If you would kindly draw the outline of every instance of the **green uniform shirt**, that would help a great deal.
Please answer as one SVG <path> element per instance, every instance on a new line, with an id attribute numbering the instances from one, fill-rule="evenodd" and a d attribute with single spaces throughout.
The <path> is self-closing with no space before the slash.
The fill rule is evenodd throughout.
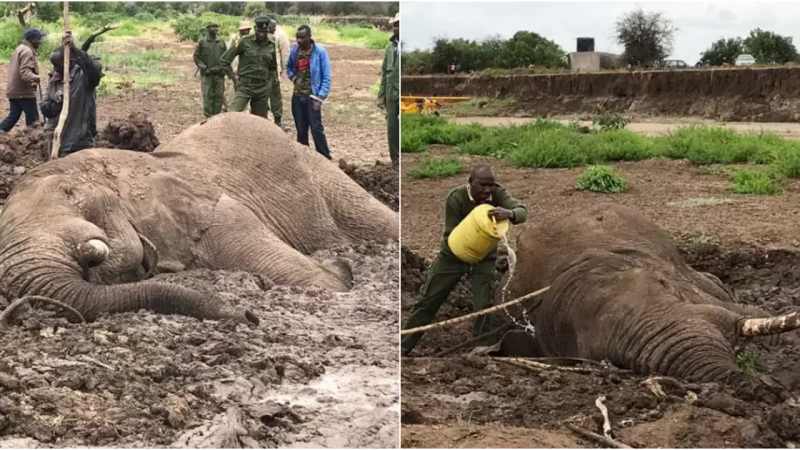
<path id="1" fill-rule="evenodd" d="M 223 40 L 218 37 L 212 40 L 207 36 L 198 41 L 193 58 L 196 65 L 204 75 L 209 69 L 218 71 L 220 76 L 225 75 L 222 70 L 221 58 L 226 51 L 226 45 Z"/>
<path id="2" fill-rule="evenodd" d="M 312 95 L 311 84 L 310 63 L 311 55 L 313 51 L 313 45 L 309 50 L 305 51 L 299 48 L 297 54 L 297 74 L 294 83 L 294 94 L 304 96 L 308 96 Z"/>
<path id="3" fill-rule="evenodd" d="M 238 67 L 238 76 L 241 78 L 248 78 L 266 82 L 272 73 L 277 73 L 276 50 L 276 44 L 271 40 L 261 43 L 256 40 L 254 35 L 249 35 L 241 38 L 237 46 L 229 48 L 224 54 L 221 59 L 221 63 L 229 77 L 232 78 L 233 74 L 232 62 L 238 56 L 239 60 Z"/>
<path id="4" fill-rule="evenodd" d="M 445 214 L 443 238 L 441 244 L 442 249 L 446 254 L 456 257 L 449 248 L 447 241 L 450 234 L 462 220 L 466 218 L 473 209 L 480 204 L 472 200 L 468 191 L 468 185 L 462 185 L 453 189 L 448 195 L 445 201 Z M 510 196 L 504 187 L 498 184 L 491 188 L 491 194 L 488 200 L 484 202 L 493 206 L 498 206 L 513 211 L 514 217 L 509 221 L 513 224 L 517 224 L 525 222 L 527 218 L 527 211 L 525 206 L 518 200 Z M 496 246 L 484 259 L 496 258 L 497 254 Z"/>
<path id="5" fill-rule="evenodd" d="M 400 75 L 399 68 L 399 50 L 397 41 L 393 36 L 390 42 L 386 47 L 382 67 L 380 88 L 378 98 L 383 100 L 387 98 L 390 102 L 394 102 L 398 100 L 400 95 L 399 90 Z"/>

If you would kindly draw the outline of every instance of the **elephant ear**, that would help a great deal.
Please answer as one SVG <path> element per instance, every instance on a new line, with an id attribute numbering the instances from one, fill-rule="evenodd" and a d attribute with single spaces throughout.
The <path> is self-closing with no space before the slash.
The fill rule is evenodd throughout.
<path id="1" fill-rule="evenodd" d="M 353 287 L 353 274 L 352 267 L 349 262 L 349 261 L 343 258 L 334 258 L 323 261 L 322 266 L 327 270 L 335 275 L 338 279 L 344 283 L 348 290 Z"/>

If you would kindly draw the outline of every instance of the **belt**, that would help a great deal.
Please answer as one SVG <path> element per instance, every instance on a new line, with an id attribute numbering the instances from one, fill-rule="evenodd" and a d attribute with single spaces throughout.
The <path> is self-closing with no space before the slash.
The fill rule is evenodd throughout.
<path id="1" fill-rule="evenodd" d="M 255 85 L 262 84 L 266 84 L 268 80 L 264 79 L 261 79 L 248 77 L 244 77 L 241 79 L 243 83 Z"/>

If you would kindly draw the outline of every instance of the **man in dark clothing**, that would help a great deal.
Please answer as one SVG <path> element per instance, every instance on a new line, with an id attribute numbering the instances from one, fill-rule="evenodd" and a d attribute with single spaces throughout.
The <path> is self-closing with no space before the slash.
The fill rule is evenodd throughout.
<path id="1" fill-rule="evenodd" d="M 235 94 L 230 106 L 231 111 L 244 111 L 249 102 L 251 114 L 267 118 L 269 110 L 269 98 L 272 87 L 273 73 L 277 72 L 276 43 L 268 34 L 269 19 L 265 17 L 255 18 L 256 31 L 254 36 L 249 35 L 241 38 L 237 46 L 229 48 L 221 58 L 222 66 L 234 85 Z M 232 67 L 232 61 L 239 57 L 238 70 L 236 74 Z"/>
<path id="2" fill-rule="evenodd" d="M 389 143 L 390 159 L 396 167 L 399 163 L 399 145 L 400 135 L 399 116 L 400 112 L 399 93 L 400 74 L 399 69 L 399 12 L 391 21 L 393 33 L 389 43 L 386 47 L 382 66 L 380 87 L 378 97 L 378 106 L 386 110 L 387 130 Z"/>
<path id="3" fill-rule="evenodd" d="M 496 207 L 488 213 L 498 221 L 509 220 L 513 224 L 524 223 L 527 218 L 527 210 L 521 202 L 508 194 L 505 188 L 496 182 L 491 169 L 488 165 L 477 165 L 472 170 L 467 184 L 456 187 L 449 193 L 445 201 L 444 231 L 440 251 L 435 260 L 428 269 L 427 277 L 404 329 L 412 329 L 430 324 L 441 306 L 463 276 L 468 275 L 470 279 L 474 310 L 479 311 L 492 306 L 493 301 L 495 268 L 497 256 L 496 247 L 481 261 L 473 265 L 461 261 L 450 250 L 447 241 L 450 234 L 463 219 L 479 204 L 488 204 Z M 472 329 L 475 337 L 492 331 L 491 317 L 487 315 L 474 320 Z M 411 352 L 424 333 L 420 332 L 403 337 L 401 344 L 401 352 L 404 357 Z"/>
<path id="4" fill-rule="evenodd" d="M 218 35 L 219 25 L 211 21 L 206 27 L 207 36 L 198 41 L 194 54 L 193 59 L 201 74 L 201 85 L 204 116 L 208 118 L 218 114 L 222 111 L 225 89 L 225 72 L 222 65 L 221 60 L 227 49 L 225 42 Z"/>
<path id="5" fill-rule="evenodd" d="M 36 92 L 40 85 L 40 77 L 36 51 L 41 44 L 42 40 L 47 34 L 37 29 L 28 29 L 24 35 L 24 40 L 13 53 L 9 64 L 7 82 L 7 93 L 10 105 L 9 115 L 0 123 L 0 130 L 8 132 L 17 124 L 23 112 L 25 113 L 26 125 L 30 126 L 38 122 L 39 118 L 36 102 Z"/>
<path id="6" fill-rule="evenodd" d="M 94 136 L 90 129 L 91 99 L 94 92 L 100 81 L 100 73 L 92 59 L 87 53 L 74 47 L 71 35 L 67 34 L 63 39 L 64 45 L 70 45 L 70 96 L 69 113 L 66 121 L 63 125 L 61 133 L 61 143 L 58 153 L 59 157 L 67 155 L 83 149 L 91 148 L 94 144 Z M 48 143 L 47 148 L 49 153 L 55 130 L 58 124 L 63 104 L 64 69 L 64 52 L 63 47 L 59 47 L 51 55 L 50 60 L 54 67 L 54 73 L 40 105 L 43 114 L 47 120 L 44 129 Z"/>
<path id="7" fill-rule="evenodd" d="M 285 72 L 294 85 L 294 90 L 291 106 L 297 132 L 297 142 L 305 146 L 309 146 L 309 127 L 313 137 L 316 151 L 328 159 L 332 160 L 323 127 L 321 111 L 323 103 L 329 94 L 331 83 L 331 73 L 330 58 L 327 50 L 312 39 L 310 27 L 304 25 L 299 27 L 296 33 L 297 44 L 291 49 Z"/>
<path id="8" fill-rule="evenodd" d="M 81 51 L 88 53 L 90 47 L 95 42 L 96 38 L 107 32 L 118 28 L 118 25 L 114 24 L 107 24 L 102 27 L 91 34 L 81 46 Z M 96 123 L 96 89 L 93 89 L 89 108 L 89 129 L 92 135 L 96 137 L 98 133 Z M 95 67 L 100 74 L 100 78 L 105 76 L 102 71 L 102 66 L 98 58 L 94 57 L 90 57 Z M 50 75 L 52 78 L 52 73 Z"/>

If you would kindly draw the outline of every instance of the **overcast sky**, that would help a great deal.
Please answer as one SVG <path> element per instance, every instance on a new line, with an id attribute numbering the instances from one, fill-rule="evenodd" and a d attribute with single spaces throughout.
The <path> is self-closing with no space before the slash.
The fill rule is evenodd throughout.
<path id="1" fill-rule="evenodd" d="M 595 37 L 595 51 L 621 53 L 621 48 L 613 41 L 613 25 L 621 14 L 633 10 L 639 5 L 646 11 L 657 10 L 664 12 L 678 29 L 675 36 L 671 59 L 681 59 L 694 66 L 701 54 L 714 41 L 722 37 L 746 37 L 752 29 L 759 27 L 783 35 L 793 36 L 794 45 L 800 44 L 800 2 L 671 2 L 499 2 L 416 2 L 402 0 L 401 5 L 402 26 L 401 37 L 406 50 L 429 48 L 434 37 L 480 39 L 497 34 L 507 39 L 520 30 L 532 31 L 556 42 L 567 52 L 576 51 L 576 37 Z"/>

